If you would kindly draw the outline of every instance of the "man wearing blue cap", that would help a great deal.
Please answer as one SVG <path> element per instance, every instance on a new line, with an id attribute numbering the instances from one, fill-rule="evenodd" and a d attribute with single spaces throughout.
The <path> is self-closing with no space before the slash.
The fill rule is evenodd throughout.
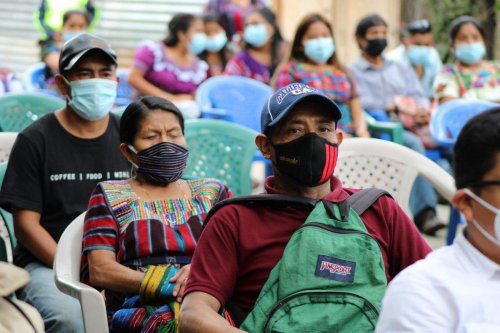
<path id="1" fill-rule="evenodd" d="M 12 151 L 0 193 L 0 206 L 13 213 L 15 234 L 19 243 L 14 252 L 14 263 L 26 269 L 30 275 L 30 281 L 19 294 L 20 298 L 33 305 L 42 315 L 47 333 L 84 332 L 80 305 L 76 299 L 62 293 L 56 288 L 52 269 L 58 240 L 68 224 L 86 209 L 90 195 L 99 181 L 129 177 L 129 166 L 119 150 L 119 118 L 109 113 L 115 101 L 118 80 L 116 76 L 116 54 L 107 42 L 91 34 L 81 34 L 67 42 L 62 48 L 56 83 L 61 93 L 68 101 L 62 110 L 46 110 L 52 111 L 19 133 Z"/>
<path id="2" fill-rule="evenodd" d="M 232 204 L 222 207 L 212 216 L 201 237 L 193 258 L 180 318 L 180 332 L 241 332 L 238 328 L 233 327 L 217 313 L 223 307 L 228 307 L 228 301 L 245 316 L 251 311 L 262 288 L 274 266 L 278 263 L 291 236 L 304 222 L 310 212 L 290 206 L 279 208 L 263 205 Z M 275 175 L 266 179 L 265 188 L 267 194 L 285 194 L 291 196 L 341 203 L 358 190 L 343 188 L 340 180 L 333 176 L 337 158 L 338 148 L 342 141 L 342 132 L 336 132 L 336 125 L 341 116 L 341 112 L 335 103 L 320 91 L 299 83 L 294 83 L 275 92 L 264 107 L 261 116 L 262 133 L 257 136 L 256 143 L 265 157 L 271 160 Z M 361 218 L 369 233 L 379 243 L 388 282 L 401 270 L 424 256 L 431 251 L 411 221 L 392 198 L 383 195 L 362 214 Z"/>

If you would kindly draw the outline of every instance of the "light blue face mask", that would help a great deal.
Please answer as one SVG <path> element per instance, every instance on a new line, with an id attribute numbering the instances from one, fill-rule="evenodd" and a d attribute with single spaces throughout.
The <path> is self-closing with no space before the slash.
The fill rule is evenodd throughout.
<path id="1" fill-rule="evenodd" d="M 482 60 L 486 52 L 484 43 L 474 43 L 470 44 L 460 44 L 455 47 L 455 55 L 459 61 L 470 65 L 475 64 Z"/>
<path id="2" fill-rule="evenodd" d="M 307 58 L 320 65 L 324 64 L 331 58 L 335 51 L 335 45 L 331 37 L 325 37 L 321 38 L 317 38 L 308 40 L 304 42 L 304 52 Z"/>
<path id="3" fill-rule="evenodd" d="M 66 31 L 68 32 L 63 32 L 62 35 L 63 42 L 65 43 L 71 39 L 83 33 L 83 31 Z"/>
<path id="4" fill-rule="evenodd" d="M 117 92 L 117 83 L 115 80 L 101 79 L 92 79 L 80 80 L 69 82 L 63 77 L 64 81 L 71 87 L 71 98 L 68 97 L 68 106 L 81 117 L 89 121 L 96 121 L 106 116 L 111 109 L 115 101 Z"/>
<path id="5" fill-rule="evenodd" d="M 249 44 L 254 47 L 260 47 L 264 45 L 268 41 L 269 37 L 267 32 L 266 25 L 262 23 L 258 24 L 253 24 L 245 26 L 243 38 L 245 42 Z"/>
<path id="6" fill-rule="evenodd" d="M 192 35 L 192 36 L 189 47 L 190 52 L 197 55 L 201 53 L 205 50 L 207 42 L 207 36 L 203 33 L 196 33 Z"/>
<path id="7" fill-rule="evenodd" d="M 411 45 L 406 53 L 406 55 L 410 63 L 414 66 L 421 65 L 425 66 L 430 64 L 431 60 L 431 56 L 432 48 L 428 46 L 412 45 Z"/>
<path id="8" fill-rule="evenodd" d="M 206 50 L 209 52 L 218 52 L 226 45 L 227 41 L 227 37 L 225 33 L 226 32 L 220 32 L 220 33 L 212 37 L 207 37 L 206 46 Z"/>

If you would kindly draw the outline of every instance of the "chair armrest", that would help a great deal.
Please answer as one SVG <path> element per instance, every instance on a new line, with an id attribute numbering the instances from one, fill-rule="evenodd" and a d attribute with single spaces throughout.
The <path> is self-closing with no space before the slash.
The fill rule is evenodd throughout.
<path id="1" fill-rule="evenodd" d="M 59 290 L 68 295 L 79 300 L 82 308 L 86 311 L 82 310 L 82 314 L 85 328 L 85 332 L 102 332 L 109 333 L 105 302 L 103 297 L 100 292 L 93 288 L 80 282 L 72 281 L 64 276 L 57 276 L 57 268 L 54 264 L 54 272 L 55 284 Z"/>

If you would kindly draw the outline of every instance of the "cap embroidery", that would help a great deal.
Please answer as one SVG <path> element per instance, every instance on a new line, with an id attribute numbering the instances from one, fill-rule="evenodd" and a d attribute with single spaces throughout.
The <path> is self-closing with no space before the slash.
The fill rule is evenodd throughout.
<path id="1" fill-rule="evenodd" d="M 308 86 L 304 85 L 300 83 L 293 83 L 276 92 L 276 102 L 280 105 L 283 101 L 290 93 L 296 96 L 302 94 L 310 93 L 313 92 L 317 92 L 317 90 Z"/>

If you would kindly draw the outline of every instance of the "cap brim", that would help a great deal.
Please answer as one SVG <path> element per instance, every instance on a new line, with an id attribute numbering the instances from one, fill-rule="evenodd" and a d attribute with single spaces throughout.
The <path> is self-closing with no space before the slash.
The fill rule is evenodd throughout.
<path id="1" fill-rule="evenodd" d="M 86 54 L 89 52 L 97 50 L 100 51 L 107 56 L 112 60 L 114 64 L 118 64 L 116 58 L 111 55 L 110 55 L 108 51 L 102 48 L 98 47 L 93 47 L 84 50 L 79 53 L 72 58 L 67 65 L 63 69 L 64 71 L 69 70 Z"/>
<path id="2" fill-rule="evenodd" d="M 320 102 L 325 104 L 328 110 L 331 110 L 334 116 L 335 122 L 341 119 L 342 115 L 340 108 L 335 104 L 333 100 L 321 94 L 310 94 L 302 98 L 298 99 L 292 103 L 279 115 L 275 118 L 268 124 L 267 123 L 266 129 L 274 126 L 280 122 L 283 118 L 287 116 L 290 111 L 299 103 L 306 101 L 312 101 L 316 100 Z"/>

